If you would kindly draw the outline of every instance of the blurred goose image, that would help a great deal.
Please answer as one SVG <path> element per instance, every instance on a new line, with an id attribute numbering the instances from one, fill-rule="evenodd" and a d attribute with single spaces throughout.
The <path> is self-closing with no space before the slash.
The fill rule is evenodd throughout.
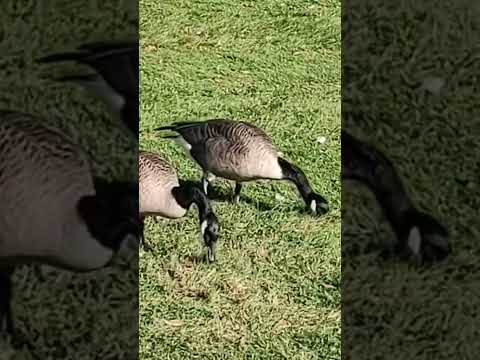
<path id="1" fill-rule="evenodd" d="M 138 75 L 139 67 L 138 40 L 133 41 L 116 41 L 94 42 L 82 45 L 73 51 L 53 53 L 36 60 L 40 63 L 55 63 L 67 61 L 73 61 L 87 66 L 96 72 L 86 74 L 60 77 L 56 79 L 58 81 L 76 83 L 82 86 L 89 92 L 104 102 L 113 115 L 124 123 L 135 137 L 138 138 L 139 122 L 138 110 L 139 106 L 139 79 Z"/>
<path id="2" fill-rule="evenodd" d="M 207 248 L 207 259 L 212 262 L 215 261 L 216 244 L 219 236 L 219 224 L 208 199 L 202 191 L 194 185 L 179 180 L 175 169 L 160 155 L 152 152 L 141 151 L 139 158 L 139 209 L 142 226 L 141 237 L 144 244 L 143 225 L 145 216 L 159 216 L 171 219 L 181 218 L 185 215 L 192 204 L 196 205 L 199 213 L 200 229 L 204 244 Z"/>
<path id="3" fill-rule="evenodd" d="M 209 182 L 217 177 L 235 181 L 234 201 L 239 202 L 242 183 L 257 180 L 286 180 L 294 183 L 303 199 L 308 210 L 314 215 L 325 214 L 330 209 L 327 200 L 313 191 L 305 174 L 300 168 L 279 156 L 269 136 L 261 129 L 246 122 L 223 119 L 212 119 L 198 122 L 178 122 L 168 126 L 158 127 L 156 131 L 170 130 L 177 134 L 164 137 L 172 138 L 184 146 L 188 153 L 201 168 L 203 172 L 202 180 L 204 191 L 207 195 Z"/>
<path id="4" fill-rule="evenodd" d="M 0 115 L 0 326 L 13 334 L 14 326 L 11 313 L 12 273 L 17 265 L 30 264 L 42 264 L 75 272 L 86 272 L 100 269 L 111 264 L 115 256 L 132 248 L 128 245 L 130 235 L 138 238 L 140 227 L 138 220 L 138 187 L 136 183 L 112 182 L 92 176 L 90 162 L 85 153 L 58 129 L 45 125 L 43 119 L 26 113 L 3 110 Z"/>
<path id="5" fill-rule="evenodd" d="M 394 250 L 398 254 L 409 257 L 418 265 L 422 263 L 442 260 L 450 253 L 450 246 L 448 240 L 448 233 L 444 226 L 431 216 L 417 209 L 407 193 L 401 179 L 391 161 L 377 149 L 368 143 L 361 141 L 342 129 L 342 178 L 359 181 L 368 187 L 376 197 L 386 217 L 396 234 L 398 241 Z"/>

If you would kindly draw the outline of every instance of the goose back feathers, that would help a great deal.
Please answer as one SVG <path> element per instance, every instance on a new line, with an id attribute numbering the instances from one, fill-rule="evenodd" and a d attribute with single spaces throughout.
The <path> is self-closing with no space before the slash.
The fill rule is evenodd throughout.
<path id="1" fill-rule="evenodd" d="M 248 123 L 222 119 L 216 119 L 205 122 L 183 122 L 160 128 L 157 130 L 172 130 L 180 134 L 174 138 L 184 145 L 189 153 L 200 166 L 219 177 L 241 182 L 262 179 L 282 179 L 283 175 L 278 160 L 278 154 L 272 142 L 266 133 L 261 129 Z"/>
<path id="2" fill-rule="evenodd" d="M 155 214 L 167 218 L 178 218 L 183 217 L 188 210 L 179 205 L 172 193 L 173 189 L 180 186 L 176 171 L 172 166 L 159 155 L 151 152 L 141 151 L 139 157 L 139 209 L 141 216 L 153 215 Z"/>

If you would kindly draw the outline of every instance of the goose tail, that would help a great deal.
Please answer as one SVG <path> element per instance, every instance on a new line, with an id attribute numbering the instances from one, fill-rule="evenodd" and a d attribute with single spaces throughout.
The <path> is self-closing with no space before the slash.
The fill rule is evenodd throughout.
<path id="1" fill-rule="evenodd" d="M 168 130 L 175 131 L 176 127 L 177 126 L 171 125 L 167 125 L 169 126 L 162 126 L 154 129 L 154 131 L 163 131 Z"/>
<path id="2" fill-rule="evenodd" d="M 181 122 L 176 122 L 169 125 L 156 128 L 155 131 L 161 131 L 168 130 L 177 132 L 181 132 L 183 130 L 194 128 L 198 127 L 205 126 L 205 122 L 193 121 L 183 121 Z"/>

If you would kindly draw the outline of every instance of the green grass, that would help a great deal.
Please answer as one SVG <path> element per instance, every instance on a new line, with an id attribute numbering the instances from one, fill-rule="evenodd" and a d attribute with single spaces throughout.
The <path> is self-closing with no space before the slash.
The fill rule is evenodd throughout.
<path id="1" fill-rule="evenodd" d="M 46 123 L 57 126 L 85 148 L 93 157 L 94 174 L 119 179 L 129 179 L 137 173 L 128 164 L 136 163 L 136 154 L 130 150 L 136 146 L 127 131 L 116 126 L 103 105 L 78 87 L 58 84 L 45 80 L 52 67 L 36 65 L 32 60 L 49 52 L 70 48 L 87 41 L 103 40 L 135 33 L 136 29 L 118 1 L 104 1 L 101 6 L 86 6 L 84 1 L 45 2 L 46 8 L 39 8 L 37 2 L 21 1 L 9 1 L 5 3 L 0 18 L 3 25 L 0 35 L 0 74 L 1 78 L 0 107 L 39 114 Z M 105 359 L 120 359 L 124 353 L 136 352 L 136 327 L 129 324 L 136 321 L 136 273 L 134 268 L 128 273 L 124 269 L 116 267 L 87 275 L 78 275 L 55 271 L 45 273 L 46 282 L 38 282 L 30 268 L 19 268 L 15 275 L 14 299 L 13 310 L 17 329 L 34 347 L 38 359 L 92 359 L 99 356 Z M 29 350 L 14 351 L 11 342 L 0 339 L 0 359 L 31 359 Z M 66 65 L 64 71 L 78 73 L 82 68 Z M 117 313 L 110 311 L 117 306 L 121 306 Z M 105 319 L 105 314 L 112 314 L 111 318 Z M 49 209 L 38 209 L 42 212 Z"/>
<path id="2" fill-rule="evenodd" d="M 446 262 L 424 270 L 413 269 L 403 263 L 383 263 L 373 254 L 365 254 L 362 250 L 369 244 L 393 238 L 372 195 L 350 185 L 344 185 L 342 229 L 342 263 L 342 355 L 347 359 L 447 359 L 452 358 L 473 359 L 478 356 L 478 320 L 479 246 L 478 209 L 480 205 L 478 182 L 479 123 L 478 110 L 478 68 L 478 9 L 463 7 L 462 2 L 405 1 L 397 4 L 372 0 L 359 3 L 349 1 L 341 23 L 347 29 L 344 33 L 343 66 L 348 70 L 342 95 L 342 106 L 345 110 L 360 109 L 367 115 L 364 122 L 347 121 L 341 124 L 359 136 L 379 146 L 395 163 L 409 190 L 420 208 L 438 217 L 450 230 L 453 253 Z M 424 91 L 418 87 L 433 78 L 444 80 L 444 86 L 437 92 Z"/>
<path id="3" fill-rule="evenodd" d="M 153 248 L 153 253 L 140 253 L 140 354 L 144 359 L 339 359 L 340 353 L 340 1 L 172 1 L 141 0 L 140 5 L 140 30 L 141 148 L 162 153 L 177 169 L 181 178 L 199 179 L 200 171 L 176 144 L 158 138 L 151 129 L 178 120 L 224 117 L 248 121 L 262 127 L 271 137 L 285 157 L 302 167 L 316 190 L 330 201 L 332 211 L 318 220 L 300 212 L 304 206 L 293 185 L 278 182 L 252 183 L 244 187 L 240 204 L 214 202 L 214 208 L 221 222 L 222 232 L 218 250 L 218 262 L 211 265 L 193 259 L 199 253 L 197 215 L 193 207 L 186 218 L 174 221 L 149 218 L 146 224 L 146 239 Z M 233 191 L 232 184 L 219 180 L 213 185 L 226 195 Z M 327 137 L 323 145 L 317 141 L 319 136 Z"/>

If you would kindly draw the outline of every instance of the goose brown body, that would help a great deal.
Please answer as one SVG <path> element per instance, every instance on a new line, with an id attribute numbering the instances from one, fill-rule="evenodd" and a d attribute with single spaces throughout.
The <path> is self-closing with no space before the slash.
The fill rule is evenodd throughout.
<path id="1" fill-rule="evenodd" d="M 124 246 L 128 241 L 128 234 L 137 235 L 140 228 L 138 221 L 138 186 L 130 183 L 106 181 L 92 176 L 89 162 L 85 153 L 57 129 L 44 125 L 44 120 L 25 113 L 0 110 L 0 318 L 0 333 L 4 325 L 11 336 L 14 330 L 11 306 L 11 300 L 13 291 L 12 275 L 17 265 L 28 264 L 50 265 L 59 268 L 76 272 L 94 271 L 109 265 L 115 255 L 129 248 Z"/>
<path id="2" fill-rule="evenodd" d="M 242 187 L 242 183 L 257 180 L 288 180 L 295 184 L 307 206 L 308 210 L 315 215 L 328 212 L 328 202 L 320 195 L 313 191 L 306 176 L 301 169 L 279 156 L 269 136 L 261 129 L 246 122 L 227 119 L 213 119 L 199 122 L 180 122 L 158 128 L 155 130 L 170 130 L 179 134 L 165 137 L 172 138 L 183 145 L 192 159 L 204 170 L 202 179 L 204 192 L 207 193 L 208 183 L 215 177 L 236 181 L 234 199 L 235 203 L 239 201 L 239 195 Z"/>
<path id="3" fill-rule="evenodd" d="M 36 260 L 56 266 L 79 270 L 89 270 L 104 266 L 112 258 L 113 250 L 103 245 L 91 235 L 88 228 L 81 218 L 76 207 L 79 199 L 85 196 L 94 195 L 95 191 L 88 160 L 84 153 L 56 129 L 43 125 L 41 120 L 27 114 L 0 111 L 0 265 Z"/>
<path id="4" fill-rule="evenodd" d="M 283 179 L 282 170 L 278 163 L 278 154 L 271 140 L 263 130 L 253 125 L 243 122 L 216 119 L 203 123 L 196 123 L 177 127 L 186 142 L 189 153 L 198 163 L 202 168 L 207 170 L 216 176 L 239 182 L 244 182 L 262 179 Z"/>
<path id="5" fill-rule="evenodd" d="M 141 151 L 139 155 L 139 208 L 140 216 L 157 215 L 167 218 L 178 218 L 182 217 L 186 214 L 187 210 L 178 204 L 172 194 L 174 188 L 179 186 L 179 182 L 176 171 L 171 165 L 158 154 L 145 151 Z"/>

